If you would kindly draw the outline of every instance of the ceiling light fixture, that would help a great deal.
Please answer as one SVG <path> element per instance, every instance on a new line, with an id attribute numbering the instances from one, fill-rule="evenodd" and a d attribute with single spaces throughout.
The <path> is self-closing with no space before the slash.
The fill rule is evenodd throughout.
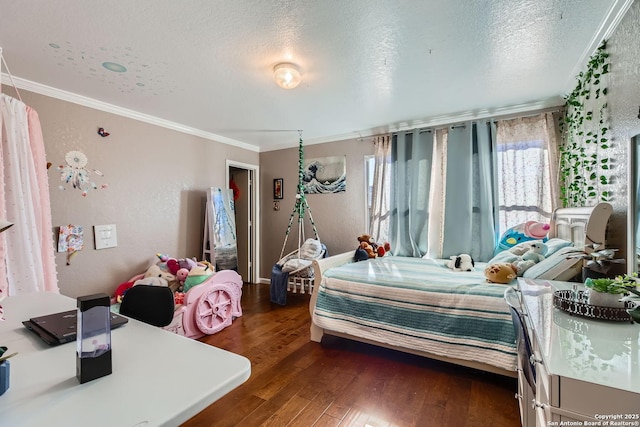
<path id="1" fill-rule="evenodd" d="M 292 89 L 296 87 L 302 81 L 302 76 L 298 66 L 294 64 L 290 63 L 279 63 L 274 68 L 274 78 L 276 82 L 281 88 L 288 89 Z"/>

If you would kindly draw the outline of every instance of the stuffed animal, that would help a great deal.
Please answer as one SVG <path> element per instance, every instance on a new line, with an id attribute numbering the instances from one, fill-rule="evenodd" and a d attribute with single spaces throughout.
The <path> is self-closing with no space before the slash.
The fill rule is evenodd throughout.
<path id="1" fill-rule="evenodd" d="M 182 258 L 184 259 L 179 259 L 178 262 L 180 268 L 185 268 L 190 271 L 197 266 L 197 262 L 194 257 L 194 259 L 186 258 Z"/>
<path id="2" fill-rule="evenodd" d="M 378 255 L 377 254 L 373 247 L 370 243 L 363 241 L 362 243 L 361 241 L 359 248 L 364 250 L 367 254 L 369 259 L 370 258 L 374 258 Z"/>
<path id="3" fill-rule="evenodd" d="M 166 261 L 167 269 L 174 275 L 176 275 L 178 270 L 182 268 L 185 268 L 190 271 L 191 270 L 198 265 L 195 259 L 184 258 L 178 259 L 172 258 L 168 258 Z"/>
<path id="4" fill-rule="evenodd" d="M 202 267 L 196 267 L 189 271 L 188 275 L 184 282 L 182 291 L 186 293 L 190 289 L 195 286 L 200 284 L 207 280 L 213 273 L 213 272 L 209 270 Z"/>
<path id="5" fill-rule="evenodd" d="M 449 261 L 447 261 L 447 267 L 455 271 L 472 271 L 475 266 L 475 262 L 471 256 L 467 254 L 461 254 L 457 256 L 451 256 Z"/>
<path id="6" fill-rule="evenodd" d="M 391 251 L 391 247 L 389 242 L 385 242 L 384 244 L 379 244 L 372 240 L 371 236 L 367 234 L 363 234 L 356 239 L 360 242 L 359 249 L 363 249 L 368 255 L 368 259 L 369 258 L 383 257 L 386 253 Z M 363 256 L 360 254 L 356 254 L 356 257 Z"/>
<path id="7" fill-rule="evenodd" d="M 487 266 L 484 271 L 485 276 L 488 282 L 493 283 L 507 284 L 517 277 L 516 269 L 513 264 L 507 263 L 495 263 Z"/>
<path id="8" fill-rule="evenodd" d="M 128 281 L 130 282 L 125 282 L 119 285 L 114 293 L 114 296 L 112 300 L 112 303 L 121 303 L 124 295 L 132 286 L 133 288 L 134 282 L 132 281 Z"/>
<path id="9" fill-rule="evenodd" d="M 168 271 L 164 270 L 161 265 L 157 264 L 152 264 L 145 273 L 143 278 L 135 281 L 135 285 L 143 284 L 157 286 L 166 286 L 170 287 L 173 292 L 179 287 L 179 283 L 174 275 Z"/>
<path id="10" fill-rule="evenodd" d="M 141 279 L 139 279 L 134 282 L 134 286 L 141 285 L 160 286 L 164 287 L 168 287 L 169 285 L 167 281 L 167 280 L 162 277 L 157 277 L 151 276 L 153 277 L 145 277 Z"/>
<path id="11" fill-rule="evenodd" d="M 168 258 L 166 261 L 166 265 L 168 269 L 171 273 L 175 275 L 180 268 L 180 266 L 177 259 L 173 258 Z"/>
<path id="12" fill-rule="evenodd" d="M 380 257 L 384 256 L 385 254 L 390 253 L 391 249 L 390 243 L 389 242 L 385 242 L 384 244 L 378 246 L 376 250 L 377 256 Z"/>
<path id="13" fill-rule="evenodd" d="M 144 275 L 144 278 L 155 277 L 163 278 L 167 282 L 171 282 L 176 280 L 175 275 L 163 270 L 160 266 L 156 264 L 152 264 L 147 270 Z"/>
<path id="14" fill-rule="evenodd" d="M 523 242 L 534 240 L 542 240 L 543 242 L 547 240 L 547 236 L 550 225 L 534 221 L 529 221 L 524 223 L 514 226 L 506 230 L 501 237 L 495 251 L 494 255 L 497 255 L 501 251 L 510 249 Z"/>
<path id="15" fill-rule="evenodd" d="M 359 247 L 358 247 L 355 252 L 354 255 L 354 262 L 363 261 L 369 259 L 368 253 L 363 249 Z"/>
<path id="16" fill-rule="evenodd" d="M 369 259 L 370 258 L 375 258 L 377 255 L 376 249 L 373 245 L 371 241 L 371 237 L 367 234 L 363 234 L 356 239 L 359 241 L 359 249 L 360 249 L 364 250 L 367 254 Z"/>
<path id="17" fill-rule="evenodd" d="M 525 271 L 529 269 L 531 267 L 536 264 L 536 262 L 532 260 L 524 260 L 520 259 L 513 262 L 512 265 L 515 267 L 517 276 L 522 277 Z"/>
<path id="18" fill-rule="evenodd" d="M 184 284 L 185 281 L 189 274 L 189 270 L 185 268 L 181 268 L 177 271 L 176 276 L 177 280 L 181 283 L 179 284 Z"/>
<path id="19" fill-rule="evenodd" d="M 547 246 L 543 243 L 536 242 L 531 244 L 527 252 L 522 255 L 522 260 L 527 261 L 533 261 L 537 263 L 545 259 L 545 254 L 547 250 Z"/>

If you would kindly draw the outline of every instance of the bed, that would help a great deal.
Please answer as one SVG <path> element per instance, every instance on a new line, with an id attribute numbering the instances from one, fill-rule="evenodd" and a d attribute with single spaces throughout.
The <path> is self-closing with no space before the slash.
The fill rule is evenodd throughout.
<path id="1" fill-rule="evenodd" d="M 446 260 L 397 257 L 385 257 L 354 263 L 352 251 L 312 262 L 318 286 L 310 298 L 311 340 L 320 343 L 324 334 L 356 340 L 515 378 L 517 365 L 514 330 L 509 309 L 503 297 L 506 286 L 515 286 L 516 280 L 506 285 L 487 283 L 484 276 L 485 263 L 477 263 L 473 272 L 455 272 L 445 266 Z M 588 251 L 605 248 L 605 231 L 612 209 L 609 204 L 601 203 L 593 207 L 559 209 L 553 214 L 548 241 L 553 252 L 543 261 L 525 272 L 525 277 L 554 280 L 568 280 L 581 273 L 582 259 L 566 256 L 575 251 Z"/>

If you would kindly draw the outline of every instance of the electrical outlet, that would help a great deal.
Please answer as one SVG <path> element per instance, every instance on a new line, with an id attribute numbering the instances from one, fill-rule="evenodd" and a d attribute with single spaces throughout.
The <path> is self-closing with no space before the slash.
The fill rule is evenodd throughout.
<path id="1" fill-rule="evenodd" d="M 94 226 L 95 247 L 98 251 L 98 249 L 112 248 L 117 246 L 117 239 L 116 228 L 115 224 L 109 224 L 107 225 L 98 225 Z"/>

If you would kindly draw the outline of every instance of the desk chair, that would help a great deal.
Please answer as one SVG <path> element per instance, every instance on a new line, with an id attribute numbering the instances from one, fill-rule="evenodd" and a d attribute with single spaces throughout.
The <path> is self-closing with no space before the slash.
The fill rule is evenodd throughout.
<path id="1" fill-rule="evenodd" d="M 143 285 L 136 285 L 129 289 L 123 297 L 120 308 L 120 314 L 155 326 L 162 327 L 167 326 L 173 320 L 174 310 L 174 295 L 170 288 L 161 286 Z"/>
<path id="2" fill-rule="evenodd" d="M 504 297 L 509 307 L 517 338 L 516 342 L 519 362 L 519 369 L 522 369 L 524 376 L 534 395 L 536 391 L 535 383 L 536 379 L 536 374 L 535 367 L 531 360 L 533 352 L 530 338 L 524 326 L 524 321 L 519 298 L 515 288 L 509 287 L 505 290 Z"/>

